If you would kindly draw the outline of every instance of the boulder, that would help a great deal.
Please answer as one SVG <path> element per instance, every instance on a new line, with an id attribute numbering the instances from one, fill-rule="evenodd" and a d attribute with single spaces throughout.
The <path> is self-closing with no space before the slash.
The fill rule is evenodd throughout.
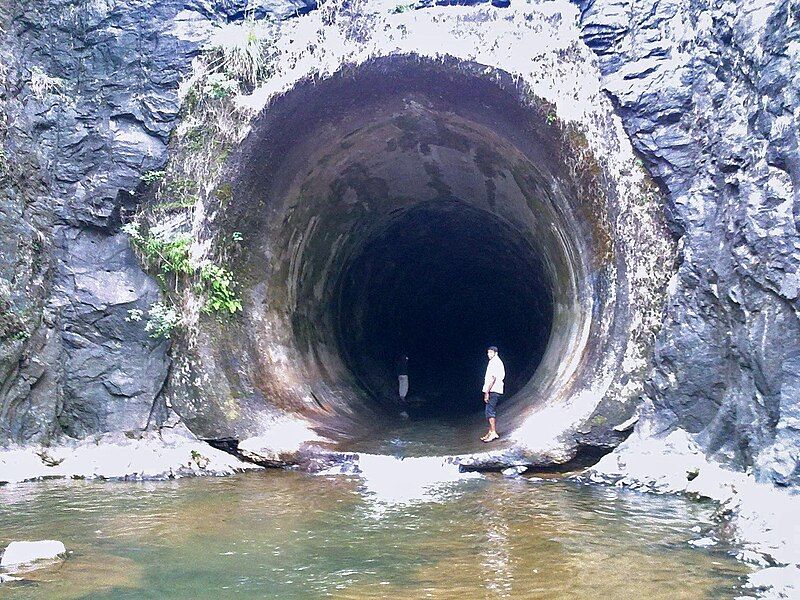
<path id="1" fill-rule="evenodd" d="M 55 540 L 41 540 L 39 541 L 15 541 L 10 543 L 5 550 L 0 561 L 0 567 L 7 568 L 17 567 L 34 563 L 38 561 L 47 560 L 53 560 L 63 557 L 66 553 L 66 548 L 62 542 Z"/>

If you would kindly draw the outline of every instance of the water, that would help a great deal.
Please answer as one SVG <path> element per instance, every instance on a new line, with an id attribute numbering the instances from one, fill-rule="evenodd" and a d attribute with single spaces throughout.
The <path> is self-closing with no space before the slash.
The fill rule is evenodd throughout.
<path id="1" fill-rule="evenodd" d="M 747 569 L 732 558 L 724 542 L 710 548 L 694 548 L 686 542 L 702 537 L 711 524 L 711 505 L 554 478 L 537 480 L 508 480 L 495 475 L 459 475 L 452 466 L 431 458 L 398 460 L 387 456 L 363 457 L 363 476 L 314 476 L 294 472 L 266 471 L 225 478 L 203 478 L 151 483 L 47 482 L 0 488 L 0 545 L 16 539 L 60 539 L 72 553 L 62 565 L 28 573 L 28 583 L 0 584 L 0 598 L 317 598 L 468 599 L 481 598 L 584 599 L 735 598 Z"/>

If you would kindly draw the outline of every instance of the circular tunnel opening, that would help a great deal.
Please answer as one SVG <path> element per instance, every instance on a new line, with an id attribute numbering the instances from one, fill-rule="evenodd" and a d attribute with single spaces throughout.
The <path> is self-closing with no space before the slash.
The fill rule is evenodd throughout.
<path id="1" fill-rule="evenodd" d="M 482 410 L 480 395 L 488 345 L 497 345 L 506 367 L 505 398 L 513 397 L 532 377 L 546 350 L 552 323 L 553 301 L 550 286 L 538 252 L 531 240 L 490 212 L 477 209 L 465 202 L 451 199 L 424 203 L 396 213 L 372 239 L 367 240 L 345 268 L 333 297 L 337 341 L 346 365 L 369 396 L 382 405 L 411 413 L 412 418 L 456 419 Z M 409 392 L 405 403 L 398 404 L 398 357 L 408 356 Z"/>
<path id="2" fill-rule="evenodd" d="M 468 451 L 458 439 L 477 441 L 485 422 L 480 394 L 488 345 L 498 345 L 507 370 L 505 398 L 500 415 L 508 441 L 557 448 L 563 432 L 580 430 L 607 395 L 610 408 L 591 423 L 613 424 L 629 419 L 627 399 L 639 388 L 623 389 L 641 362 L 662 279 L 649 278 L 647 268 L 663 246 L 656 212 L 639 212 L 636 241 L 619 240 L 615 228 L 621 206 L 642 208 L 631 186 L 614 187 L 602 161 L 595 158 L 582 131 L 552 118 L 554 108 L 509 74 L 468 61 L 394 55 L 347 67 L 325 78 L 299 81 L 268 105 L 226 167 L 227 178 L 217 191 L 218 204 L 206 212 L 207 227 L 219 237 L 245 239 L 231 256 L 231 269 L 241 284 L 243 312 L 236 326 L 204 321 L 191 354 L 205 373 L 189 380 L 198 391 L 177 400 L 183 418 L 197 431 L 233 437 L 262 437 L 279 423 L 296 422 L 299 438 L 309 430 L 345 445 L 368 429 L 387 436 L 399 413 L 396 360 L 401 351 L 408 355 L 413 417 L 431 422 L 460 418 L 459 436 L 447 434 L 445 452 Z M 631 285 L 626 261 L 634 261 L 642 285 Z"/>

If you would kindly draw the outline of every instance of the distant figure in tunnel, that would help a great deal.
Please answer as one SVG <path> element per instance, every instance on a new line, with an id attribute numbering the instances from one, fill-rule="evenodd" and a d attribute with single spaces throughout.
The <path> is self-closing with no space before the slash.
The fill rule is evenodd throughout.
<path id="1" fill-rule="evenodd" d="M 403 353 L 398 356 L 396 369 L 397 367 L 398 383 L 399 388 L 398 390 L 401 404 L 405 404 L 406 397 L 409 389 L 408 365 L 409 359 L 406 354 Z M 404 418 L 408 417 L 407 411 L 403 410 L 401 414 Z"/>
<path id="2" fill-rule="evenodd" d="M 480 439 L 484 442 L 490 442 L 499 438 L 496 428 L 496 409 L 501 396 L 504 390 L 504 386 L 505 370 L 504 365 L 498 354 L 498 350 L 496 346 L 490 346 L 487 351 L 489 360 L 485 375 L 483 390 L 485 406 L 485 413 L 488 420 L 489 432 Z"/>

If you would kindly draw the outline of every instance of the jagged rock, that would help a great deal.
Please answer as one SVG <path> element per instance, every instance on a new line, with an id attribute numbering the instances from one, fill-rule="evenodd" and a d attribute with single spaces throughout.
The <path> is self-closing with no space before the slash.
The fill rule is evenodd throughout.
<path id="1" fill-rule="evenodd" d="M 645 394 L 651 407 L 636 425 L 661 434 L 685 430 L 702 451 L 737 468 L 753 467 L 757 477 L 782 485 L 800 484 L 800 322 L 797 315 L 800 292 L 800 222 L 798 141 L 800 5 L 797 0 L 715 3 L 704 1 L 579 0 L 583 41 L 596 52 L 604 87 L 639 154 L 666 194 L 665 209 L 681 249 L 649 372 L 630 376 L 646 379 Z M 162 393 L 170 366 L 168 343 L 150 338 L 139 322 L 126 320 L 129 310 L 143 310 L 160 296 L 158 286 L 143 271 L 118 229 L 124 216 L 137 207 L 136 189 L 144 172 L 162 167 L 168 155 L 168 141 L 179 114 L 178 85 L 216 25 L 245 19 L 290 18 L 317 6 L 310 0 L 268 0 L 189 4 L 166 0 L 146 5 L 89 3 L 50 0 L 33 5 L 16 5 L 4 13 L 0 61 L 4 64 L 0 105 L 5 118 L 0 188 L 0 442 L 46 442 L 57 438 L 158 428 L 171 413 Z M 625 438 L 631 406 L 613 401 L 581 429 L 582 443 L 611 448 Z M 515 450 L 474 460 L 476 464 L 501 466 L 520 459 Z M 190 417 L 205 410 L 205 397 L 183 408 Z M 33 89 L 34 74 L 49 81 L 47 89 Z M 223 397 L 228 382 L 214 380 Z"/>
<path id="2" fill-rule="evenodd" d="M 708 454 L 739 468 L 754 465 L 758 477 L 784 485 L 800 484 L 800 438 L 797 434 L 800 337 L 797 278 L 800 268 L 797 187 L 800 176 L 797 133 L 800 96 L 798 2 L 738 2 L 722 5 L 699 1 L 688 4 L 676 1 L 636 3 L 625 0 L 579 1 L 584 39 L 597 52 L 605 88 L 614 100 L 627 131 L 648 166 L 667 191 L 671 227 L 681 238 L 682 255 L 654 353 L 654 369 L 646 389 L 655 406 L 650 416 L 656 430 L 683 428 L 694 435 Z"/>

